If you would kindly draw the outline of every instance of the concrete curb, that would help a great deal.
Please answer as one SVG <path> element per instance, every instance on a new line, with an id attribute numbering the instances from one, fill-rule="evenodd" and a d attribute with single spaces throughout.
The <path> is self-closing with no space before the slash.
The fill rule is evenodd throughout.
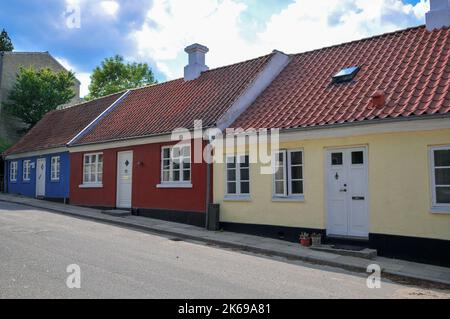
<path id="1" fill-rule="evenodd" d="M 60 214 L 68 216 L 72 216 L 77 218 L 91 220 L 121 227 L 172 237 L 184 240 L 200 242 L 225 248 L 234 249 L 262 255 L 280 257 L 292 260 L 302 261 L 307 263 L 338 268 L 349 271 L 359 273 L 367 273 L 367 268 L 357 265 L 352 265 L 334 261 L 307 256 L 302 256 L 243 244 L 231 243 L 231 242 L 191 235 L 152 227 L 135 223 L 132 221 L 123 219 L 119 217 L 110 217 L 102 216 L 100 212 L 98 216 L 90 216 L 82 214 L 70 212 L 60 209 L 54 208 L 50 208 L 29 203 L 23 203 L 19 201 L 0 199 L 0 202 L 14 203 L 39 209 L 43 209 Z M 437 280 L 429 278 L 425 278 L 390 270 L 382 269 L 382 273 L 383 277 L 395 281 L 399 281 L 417 285 L 424 285 L 431 288 L 444 289 L 450 289 L 450 282 Z"/>

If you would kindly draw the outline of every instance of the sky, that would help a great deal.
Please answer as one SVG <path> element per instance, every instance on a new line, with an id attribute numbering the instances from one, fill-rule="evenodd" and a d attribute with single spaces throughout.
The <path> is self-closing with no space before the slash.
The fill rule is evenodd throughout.
<path id="1" fill-rule="evenodd" d="M 209 67 L 214 68 L 250 59 L 270 53 L 275 49 L 288 53 L 297 53 L 419 25 L 425 23 L 425 14 L 429 9 L 429 0 L 188 0 L 0 0 L 0 29 L 5 28 L 13 41 L 16 51 L 48 51 L 67 68 L 74 71 L 81 82 L 81 96 L 87 95 L 91 72 L 104 58 L 119 54 L 130 62 L 146 62 L 151 66 L 159 82 L 181 77 L 188 58 L 183 48 L 194 43 L 200 43 L 210 48 L 206 59 Z"/>

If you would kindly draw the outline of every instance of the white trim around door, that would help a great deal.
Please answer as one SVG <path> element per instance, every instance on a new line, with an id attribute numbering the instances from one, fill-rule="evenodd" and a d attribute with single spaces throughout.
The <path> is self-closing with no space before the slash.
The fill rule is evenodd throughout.
<path id="1" fill-rule="evenodd" d="M 119 152 L 117 155 L 117 182 L 116 203 L 116 207 L 119 208 L 128 209 L 132 208 L 132 192 L 133 164 L 133 151 L 127 151 L 123 152 Z"/>
<path id="2" fill-rule="evenodd" d="M 326 202 L 327 218 L 327 235 L 332 236 L 341 236 L 345 237 L 367 239 L 369 234 L 369 217 L 368 194 L 368 154 L 367 147 L 356 147 L 352 148 L 327 149 L 325 153 L 325 159 L 326 161 L 325 168 Z"/>
<path id="3" fill-rule="evenodd" d="M 45 197 L 45 193 L 46 175 L 46 158 L 38 158 L 36 162 L 36 197 Z"/>

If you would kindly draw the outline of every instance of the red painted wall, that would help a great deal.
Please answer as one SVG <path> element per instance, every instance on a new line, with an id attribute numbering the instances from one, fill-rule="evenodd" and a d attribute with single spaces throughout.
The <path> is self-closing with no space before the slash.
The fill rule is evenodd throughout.
<path id="1" fill-rule="evenodd" d="M 133 171 L 132 204 L 133 208 L 163 209 L 193 212 L 206 212 L 206 169 L 207 165 L 203 162 L 198 164 L 192 163 L 191 171 L 193 188 L 185 189 L 160 189 L 156 187 L 161 181 L 161 148 L 175 143 L 157 143 L 123 148 L 100 150 L 95 152 L 103 152 L 103 188 L 95 189 L 80 188 L 83 178 L 83 155 L 94 152 L 79 153 L 71 153 L 70 202 L 75 205 L 107 207 L 115 207 L 116 201 L 117 152 L 133 150 Z M 212 201 L 212 181 L 211 183 L 211 203 Z M 194 153 L 194 144 L 190 148 Z M 142 162 L 142 167 L 136 164 Z M 192 154 L 192 162 L 194 159 L 194 154 Z"/>

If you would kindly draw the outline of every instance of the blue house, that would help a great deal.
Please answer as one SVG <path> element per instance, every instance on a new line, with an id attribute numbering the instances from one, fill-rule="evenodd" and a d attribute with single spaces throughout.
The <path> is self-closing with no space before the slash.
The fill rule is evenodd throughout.
<path id="1" fill-rule="evenodd" d="M 10 148 L 3 154 L 5 161 L 4 169 L 5 183 L 4 188 L 6 193 L 14 194 L 56 201 L 69 202 L 70 196 L 69 190 L 70 180 L 70 156 L 67 144 L 71 141 L 81 137 L 92 129 L 98 121 L 115 108 L 128 92 L 111 95 L 64 109 L 49 112 L 17 143 Z"/>

